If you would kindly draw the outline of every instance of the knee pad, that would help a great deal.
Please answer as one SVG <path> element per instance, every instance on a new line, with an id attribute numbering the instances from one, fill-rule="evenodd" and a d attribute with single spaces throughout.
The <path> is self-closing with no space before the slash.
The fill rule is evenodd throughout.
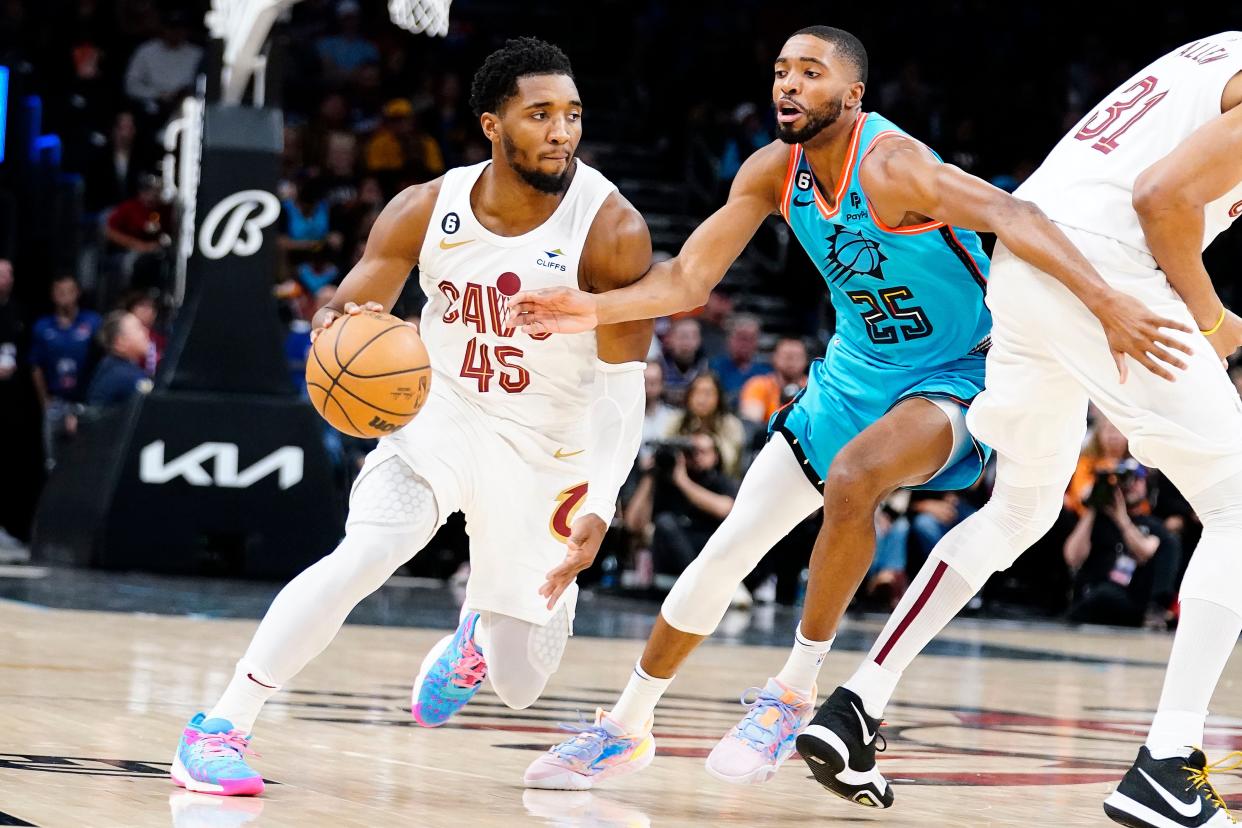
<path id="1" fill-rule="evenodd" d="M 1203 524 L 1203 533 L 1187 568 L 1179 593 L 1180 599 L 1197 598 L 1212 602 L 1242 616 L 1242 592 L 1238 589 L 1242 581 L 1242 474 L 1228 479 L 1188 499 Z"/>
<path id="2" fill-rule="evenodd" d="M 434 492 L 427 482 L 398 457 L 393 456 L 365 469 L 355 483 L 350 496 L 347 530 L 364 527 L 370 527 L 381 532 L 408 533 L 427 533 L 428 540 L 439 525 L 439 511 Z"/>
<path id="3" fill-rule="evenodd" d="M 482 645 L 492 689 L 504 704 L 511 709 L 524 709 L 536 701 L 552 675 L 559 667 L 571 629 L 569 610 L 563 603 L 551 620 L 542 626 L 491 612 L 482 613 L 480 620 Z"/>
<path id="4" fill-rule="evenodd" d="M 976 590 L 981 589 L 992 573 L 1006 569 L 1028 548 L 1041 538 L 1055 523 L 1061 511 L 1064 486 L 1043 486 L 1017 487 L 998 479 L 991 499 L 976 513 L 951 530 L 936 547 L 932 554 L 948 563 Z"/>
<path id="5" fill-rule="evenodd" d="M 383 580 L 427 544 L 441 524 L 436 498 L 429 484 L 397 457 L 391 457 L 362 472 L 350 496 L 350 508 L 346 526 L 346 536 L 332 556 L 367 562 L 385 570 Z"/>

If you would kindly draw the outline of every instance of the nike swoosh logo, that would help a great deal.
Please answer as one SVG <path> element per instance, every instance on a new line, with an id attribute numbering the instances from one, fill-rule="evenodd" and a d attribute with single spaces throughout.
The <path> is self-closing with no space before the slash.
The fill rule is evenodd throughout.
<path id="1" fill-rule="evenodd" d="M 451 243 L 442 238 L 439 243 L 440 250 L 449 250 L 473 242 L 475 239 L 470 239 L 463 241 Z"/>
<path id="2" fill-rule="evenodd" d="M 801 207 L 809 206 L 815 203 L 814 199 L 810 199 L 804 200 L 795 198 L 793 201 L 794 206 Z"/>
<path id="3" fill-rule="evenodd" d="M 1140 767 L 1139 772 L 1148 783 L 1171 808 L 1184 817 L 1191 818 L 1199 815 L 1202 811 L 1203 801 L 1197 796 L 1193 805 L 1183 802 L 1167 791 Z"/>
<path id="4" fill-rule="evenodd" d="M 569 452 L 564 451 L 564 449 L 558 448 L 554 454 L 555 459 L 565 459 L 582 454 L 585 450 L 580 450 Z"/>
<path id="5" fill-rule="evenodd" d="M 864 744 L 870 744 L 875 738 L 875 734 L 869 731 L 865 718 L 855 705 L 851 702 L 851 707 L 854 711 L 859 721 L 862 731 Z"/>

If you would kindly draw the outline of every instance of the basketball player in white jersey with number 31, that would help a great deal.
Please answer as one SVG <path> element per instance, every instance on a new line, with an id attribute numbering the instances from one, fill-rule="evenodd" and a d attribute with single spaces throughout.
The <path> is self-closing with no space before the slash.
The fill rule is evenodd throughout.
<path id="1" fill-rule="evenodd" d="M 995 572 L 1004 569 L 1054 524 L 1078 457 L 1089 399 L 1128 436 L 1132 453 L 1143 463 L 1161 469 L 1190 502 L 1205 527 L 1182 584 L 1180 621 L 1158 709 L 1145 747 L 1104 808 L 1112 819 L 1126 826 L 1164 828 L 1234 824 L 1207 778 L 1212 769 L 1201 749 L 1207 705 L 1242 628 L 1242 403 L 1221 362 L 1242 344 L 1242 319 L 1222 306 L 1203 265 L 1202 250 L 1242 212 L 1242 32 L 1225 32 L 1180 47 L 1124 81 L 1062 139 L 1039 169 L 1016 191 L 1054 220 L 1110 284 L 1146 303 L 1154 313 L 1187 326 L 1177 337 L 1185 351 L 1152 354 L 1174 369 L 1172 382 L 1112 359 L 1099 322 L 1062 285 L 997 245 L 987 295 L 994 322 L 984 390 L 968 412 L 969 429 L 999 455 L 995 491 L 988 504 L 942 538 L 858 671 L 845 684 L 873 717 L 881 717 L 905 666 Z M 874 734 L 860 737 L 856 722 L 810 726 L 797 740 L 803 756 L 833 745 L 847 753 L 852 772 L 874 773 Z"/>
<path id="2" fill-rule="evenodd" d="M 346 536 L 336 550 L 295 578 L 273 601 L 224 695 L 211 711 L 196 715 L 184 729 L 172 770 L 174 781 L 193 790 L 227 795 L 261 793 L 262 777 L 244 762 L 252 727 L 263 703 L 330 643 L 352 608 L 428 542 L 451 513 L 466 513 L 472 571 L 457 631 L 437 644 L 424 660 L 413 689 L 412 714 L 420 726 L 441 726 L 472 697 L 486 675 L 503 703 L 519 709 L 533 704 L 559 663 L 571 628 L 577 591 L 574 579 L 595 557 L 640 444 L 644 405 L 644 360 L 652 337 L 652 322 L 628 322 L 577 335 L 529 336 L 504 323 L 505 298 L 523 288 L 569 285 L 596 292 L 622 286 L 640 278 L 651 262 L 651 239 L 643 219 L 601 174 L 575 159 L 583 110 L 568 59 L 555 45 L 520 37 L 488 57 L 472 82 L 471 103 L 493 148 L 492 160 L 405 190 L 386 207 L 369 236 L 365 256 L 343 281 L 335 302 L 315 316 L 317 331 L 360 305 L 391 308 L 415 264 L 427 299 L 420 327 L 434 369 L 430 397 L 414 423 L 387 437 L 368 458 L 352 490 Z"/>

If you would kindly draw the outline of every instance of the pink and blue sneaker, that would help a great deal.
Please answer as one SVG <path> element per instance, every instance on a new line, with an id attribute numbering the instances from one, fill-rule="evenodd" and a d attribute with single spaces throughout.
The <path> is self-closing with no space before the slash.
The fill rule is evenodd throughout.
<path id="1" fill-rule="evenodd" d="M 566 729 L 576 733 L 573 737 L 553 747 L 528 767 L 524 777 L 525 786 L 529 788 L 559 790 L 585 790 L 607 779 L 640 771 L 651 763 L 655 753 L 655 743 L 649 722 L 645 733 L 627 735 L 621 726 L 599 709 L 593 725 L 561 725 Z"/>
<path id="2" fill-rule="evenodd" d="M 437 727 L 443 725 L 474 696 L 487 674 L 487 666 L 482 653 L 474 639 L 474 632 L 480 616 L 477 612 L 466 615 L 453 635 L 447 636 L 435 645 L 424 659 L 412 689 L 411 714 L 418 725 L 425 727 Z"/>
<path id="3" fill-rule="evenodd" d="M 206 719 L 205 713 L 199 712 L 187 724 L 180 739 L 171 770 L 171 776 L 174 784 L 192 791 L 224 796 L 257 795 L 264 790 L 262 776 L 246 764 L 245 755 L 255 753 L 249 749 L 249 736 L 234 728 L 233 722 L 220 718 Z"/>
<path id="4" fill-rule="evenodd" d="M 738 784 L 755 784 L 768 781 L 775 775 L 781 764 L 794 752 L 796 736 L 813 718 L 816 693 L 814 687 L 807 697 L 785 686 L 773 678 L 762 688 L 750 688 L 743 695 L 741 701 L 750 711 L 713 749 L 706 760 L 706 768 L 709 774 L 721 780 Z M 752 702 L 745 699 L 753 692 L 758 694 Z"/>

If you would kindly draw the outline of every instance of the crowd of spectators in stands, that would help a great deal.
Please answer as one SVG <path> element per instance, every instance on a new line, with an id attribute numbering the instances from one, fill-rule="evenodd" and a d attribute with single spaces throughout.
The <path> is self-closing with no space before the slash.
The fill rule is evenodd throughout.
<path id="1" fill-rule="evenodd" d="M 21 53 L 35 66 L 47 107 L 47 129 L 61 135 L 65 171 L 82 177 L 83 246 L 74 269 L 26 273 L 0 258 L 0 424 L 11 423 L 24 382 L 42 411 L 44 466 L 50 470 L 86 406 L 116 405 L 151 386 L 170 333 L 169 283 L 176 218 L 157 179 L 162 128 L 194 85 L 204 55 L 203 2 L 158 6 L 154 0 L 79 0 L 59 18 L 14 2 L 0 28 L 0 48 Z M 309 343 L 309 320 L 361 255 L 371 227 L 387 201 L 405 186 L 433 179 L 450 167 L 484 160 L 490 153 L 467 106 L 466 78 L 503 33 L 464 0 L 454 5 L 454 30 L 445 41 L 413 40 L 390 27 L 380 6 L 347 0 L 302 0 L 282 27 L 291 82 L 284 89 L 285 129 L 281 176 L 280 263 L 272 284 L 285 323 L 291 384 L 298 384 Z M 617 588 L 666 589 L 729 512 L 742 475 L 764 440 L 768 418 L 797 395 L 829 332 L 794 323 L 779 329 L 735 308 L 734 296 L 721 289 L 697 313 L 659 322 L 647 366 L 643 446 L 624 494 L 610 541 L 592 577 Z M 603 1 L 577 39 L 563 40 L 586 86 L 601 79 L 628 78 L 610 105 L 627 114 L 609 137 L 649 148 L 677 176 L 695 150 L 709 155 L 719 200 L 745 157 L 771 139 L 766 76 L 783 35 L 806 22 L 752 0 L 732 0 L 709 12 L 691 4 Z M 948 160 L 1012 190 L 1056 137 L 1142 56 L 1121 58 L 1100 40 L 1049 38 L 1045 66 L 1064 64 L 1064 73 L 1029 73 L 1042 84 L 999 91 L 1005 78 L 972 78 L 974 96 L 955 94 L 950 78 L 967 77 L 983 58 L 1004 59 L 1013 43 L 996 24 L 973 51 L 928 46 L 922 28 L 932 10 L 915 11 L 859 29 L 873 51 L 871 104 L 932 145 Z M 1198 530 L 1194 516 L 1166 480 L 1135 463 L 1117 430 L 1097 415 L 1059 525 L 997 589 L 986 588 L 980 601 L 1036 592 L 1058 596 L 1046 608 L 1084 622 L 1167 625 L 1175 618 L 1177 585 Z M 878 548 L 859 600 L 878 609 L 893 605 L 938 539 L 987 500 L 987 478 L 966 493 L 896 493 L 876 515 Z M 819 517 L 817 513 L 768 556 L 736 599 L 794 602 Z M 584 48 L 594 28 L 634 30 L 628 63 Z M 935 24 L 968 34 L 978 28 L 972 4 L 934 10 Z M 0 511 L 0 549 L 29 530 L 29 513 Z M 334 454 L 345 467 L 358 465 L 368 444 L 328 433 Z M 697 65 L 713 66 L 713 80 L 690 91 L 666 88 Z M 1061 31 L 1055 17 L 1024 9 L 1024 26 Z M 421 303 L 416 286 L 405 293 L 396 311 L 414 320 Z M 27 279 L 41 285 L 19 306 L 13 285 Z M 562 21 L 547 13 L 534 19 L 553 38 Z M 1187 21 L 1172 20 L 1167 35 L 1180 38 Z M 697 32 L 692 44 L 676 33 Z M 1242 390 L 1242 368 L 1231 374 Z"/>

